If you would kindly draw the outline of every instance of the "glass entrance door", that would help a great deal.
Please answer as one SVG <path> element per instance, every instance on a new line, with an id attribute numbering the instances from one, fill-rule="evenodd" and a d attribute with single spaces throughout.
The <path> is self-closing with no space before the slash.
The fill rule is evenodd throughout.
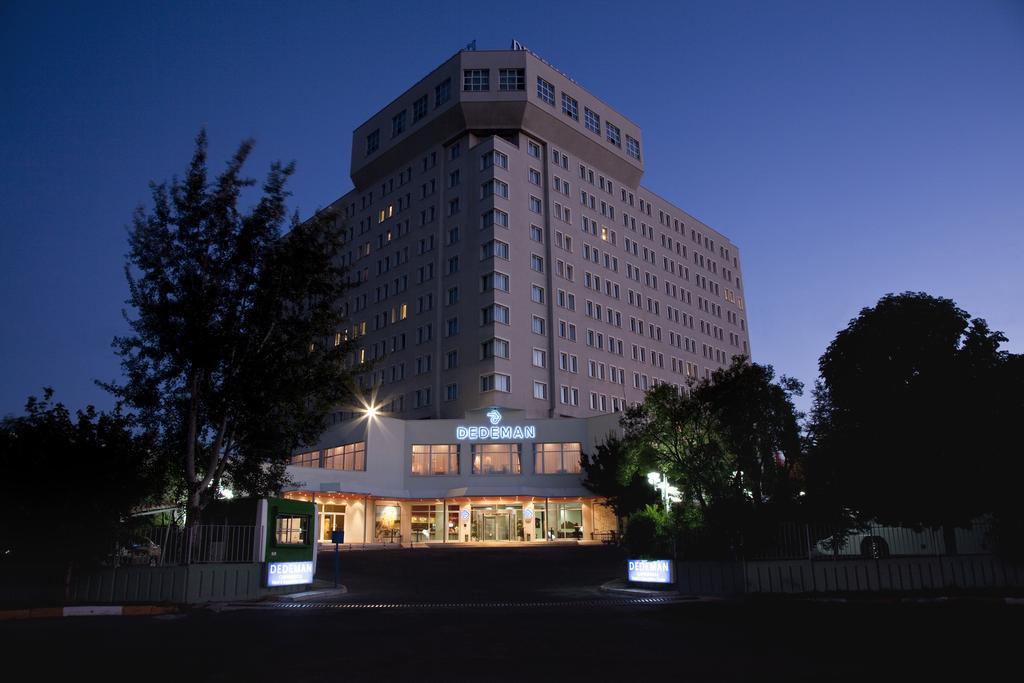
<path id="1" fill-rule="evenodd" d="M 520 539 L 522 535 L 521 508 L 498 508 L 488 506 L 473 509 L 472 516 L 472 532 L 473 540 L 480 541 L 510 541 Z"/>

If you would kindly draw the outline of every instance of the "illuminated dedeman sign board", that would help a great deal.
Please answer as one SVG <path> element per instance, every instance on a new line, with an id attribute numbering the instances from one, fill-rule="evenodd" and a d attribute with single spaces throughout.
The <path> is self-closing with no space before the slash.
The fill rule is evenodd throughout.
<path id="1" fill-rule="evenodd" d="M 670 584 L 674 582 L 673 563 L 669 560 L 655 560 L 629 559 L 628 564 L 628 580 L 633 582 Z"/>
<path id="2" fill-rule="evenodd" d="M 268 563 L 267 585 L 271 587 L 292 585 L 309 584 L 313 582 L 313 561 L 295 561 L 293 562 L 272 562 Z"/>
<path id="3" fill-rule="evenodd" d="M 536 439 L 536 427 L 533 425 L 501 426 L 502 416 L 498 408 L 492 408 L 486 414 L 491 426 L 466 426 L 460 425 L 456 427 L 456 440 L 488 440 L 511 439 Z"/>

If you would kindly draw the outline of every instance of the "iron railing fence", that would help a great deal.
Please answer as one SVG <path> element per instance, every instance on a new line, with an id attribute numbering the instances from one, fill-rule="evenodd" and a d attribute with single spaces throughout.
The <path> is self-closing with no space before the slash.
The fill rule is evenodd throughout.
<path id="1" fill-rule="evenodd" d="M 233 525 L 211 524 L 188 527 L 168 526 L 133 528 L 130 539 L 120 541 L 117 555 L 121 564 L 148 564 L 154 566 L 219 563 L 247 563 L 256 561 L 258 554 L 257 545 L 261 536 L 261 528 L 255 525 Z"/>

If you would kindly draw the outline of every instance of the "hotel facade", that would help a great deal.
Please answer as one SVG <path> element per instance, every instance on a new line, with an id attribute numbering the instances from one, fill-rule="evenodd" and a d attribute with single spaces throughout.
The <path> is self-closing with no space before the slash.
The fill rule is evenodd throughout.
<path id="1" fill-rule="evenodd" d="M 349 326 L 335 337 L 355 341 L 353 363 L 367 368 L 360 378 L 364 407 L 339 406 L 319 442 L 292 457 L 290 496 L 317 501 L 322 542 L 343 528 L 346 543 L 426 543 L 592 541 L 617 528 L 613 513 L 583 485 L 579 458 L 618 430 L 618 415 L 654 385 L 668 383 L 681 390 L 750 351 L 738 248 L 721 234 L 641 186 L 644 144 L 640 128 L 529 50 L 515 44 L 510 51 L 460 51 L 353 131 L 351 170 L 354 189 L 331 204 L 324 214 L 346 227 L 348 249 L 343 258 L 354 284 L 345 305 Z"/>

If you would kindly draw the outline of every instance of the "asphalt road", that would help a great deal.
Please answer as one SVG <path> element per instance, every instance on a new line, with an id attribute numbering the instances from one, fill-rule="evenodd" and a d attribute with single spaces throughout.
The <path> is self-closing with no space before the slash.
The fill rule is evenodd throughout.
<path id="1" fill-rule="evenodd" d="M 618 605 L 595 588 L 620 561 L 616 549 L 565 549 L 406 551 L 344 554 L 345 582 L 353 591 L 337 604 L 511 602 L 519 607 L 318 608 L 314 607 L 247 608 L 219 611 L 206 609 L 159 617 L 100 617 L 0 622 L 5 679 L 24 672 L 33 680 L 358 681 L 647 681 L 881 681 L 1014 680 L 1019 677 L 1019 645 L 1024 619 L 1024 608 L 989 604 L 822 604 L 782 601 L 692 602 L 663 605 Z M 536 606 L 558 599 L 569 606 Z"/>

